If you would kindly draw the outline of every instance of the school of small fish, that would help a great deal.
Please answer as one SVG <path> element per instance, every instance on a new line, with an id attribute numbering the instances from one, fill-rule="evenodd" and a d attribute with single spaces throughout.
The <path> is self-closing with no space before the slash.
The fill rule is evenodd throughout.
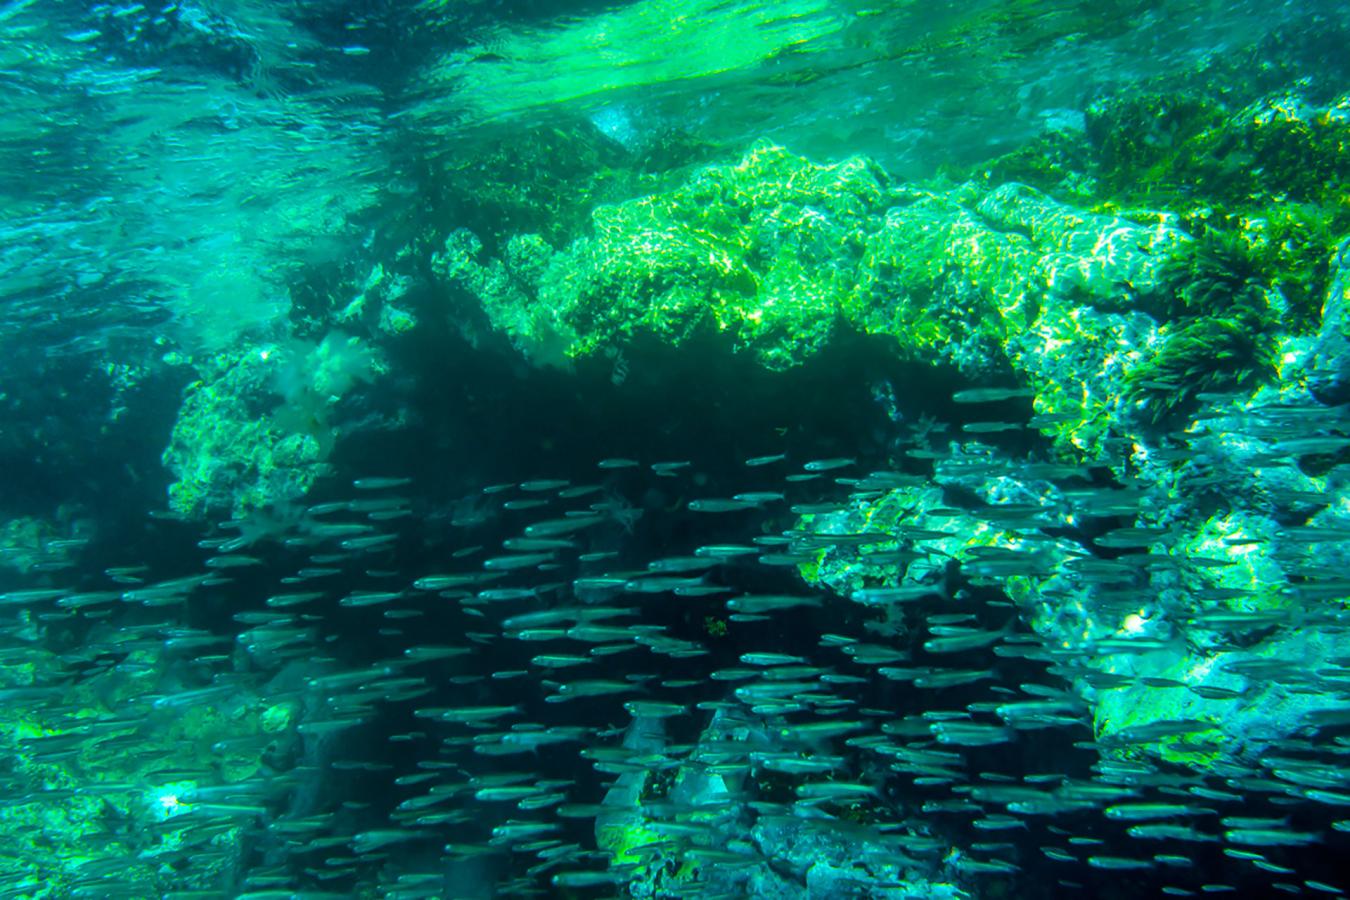
<path id="1" fill-rule="evenodd" d="M 1015 461 L 965 437 L 945 449 L 915 446 L 912 469 L 869 471 L 854 457 L 797 460 L 783 452 L 745 459 L 737 490 L 710 491 L 696 460 L 599 459 L 592 472 L 539 474 L 479 491 L 494 513 L 440 536 L 422 527 L 429 510 L 414 474 L 384 473 L 326 485 L 310 506 L 263 534 L 242 521 L 223 522 L 174 573 L 129 563 L 107 567 L 98 585 L 32 587 L 2 594 L 8 765 L 2 783 L 4 809 L 84 821 L 85 860 L 59 896 L 222 896 L 190 879 L 236 872 L 233 897 L 280 898 L 621 895 L 724 898 L 762 895 L 764 873 L 806 865 L 776 857 L 791 842 L 853 857 L 835 861 L 864 897 L 983 896 L 995 879 L 1024 886 L 1051 873 L 1055 891 L 1096 897 L 1104 885 L 1135 878 L 1142 893 L 1342 896 L 1344 880 L 1305 867 L 1306 854 L 1333 851 L 1350 828 L 1350 660 L 1231 655 L 1220 680 L 1144 665 L 1183 642 L 1182 631 L 1129 626 L 1168 612 L 1141 595 L 1151 571 L 1198 592 L 1227 560 L 1178 552 L 1173 530 L 1148 523 L 1143 490 L 1090 468 Z M 1186 607 L 1192 642 L 1207 634 L 1215 655 L 1281 629 L 1346 634 L 1341 574 L 1306 568 L 1302 595 L 1280 609 L 1245 609 L 1226 592 Z M 1206 740 L 1226 725 L 1208 711 L 1276 701 L 1310 704 L 1299 729 L 1234 750 Z M 1054 644 L 1042 619 L 1051 601 L 1068 603 L 1088 588 L 1119 599 L 1124 624 Z M 1202 716 L 1105 724 L 1092 710 L 1123 689 L 1195 692 Z M 881 515 L 931 491 L 943 472 L 984 484 L 1042 485 L 1042 499 L 988 503 L 971 492 Z M 0 861 L 3 896 L 39 894 L 41 860 Z M 679 501 L 668 508 L 636 510 L 630 501 L 656 484 Z M 1293 544 L 1341 539 L 1328 530 L 1290 524 Z M 957 403 L 995 402 L 1018 394 L 997 389 L 959 393 Z M 979 528 L 1016 538 L 979 543 Z"/>

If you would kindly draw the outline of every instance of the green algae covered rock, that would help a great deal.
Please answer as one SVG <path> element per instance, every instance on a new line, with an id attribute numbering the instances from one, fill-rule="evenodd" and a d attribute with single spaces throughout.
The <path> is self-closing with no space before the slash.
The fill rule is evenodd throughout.
<path id="1" fill-rule="evenodd" d="M 285 346 L 263 345 L 216 356 L 205 377 L 189 386 L 162 459 L 176 479 L 169 489 L 170 509 L 184 517 L 199 518 L 213 512 L 229 511 L 237 516 L 300 498 L 326 469 L 326 460 L 337 437 L 333 420 L 335 407 L 356 384 L 371 381 L 385 366 L 375 352 L 357 339 L 333 331 L 317 346 L 295 341 Z"/>
<path id="2" fill-rule="evenodd" d="M 1224 204 L 1247 204 L 1284 197 L 1296 202 L 1338 205 L 1343 202 L 1347 176 L 1342 162 L 1350 129 L 1350 97 L 1342 96 L 1325 105 L 1310 103 L 1297 93 L 1283 92 L 1268 95 L 1235 110 L 1206 94 L 1139 91 L 1099 102 L 1088 110 L 1088 135 L 1097 147 L 1100 177 L 1106 190 L 1122 194 L 1140 190 L 1184 194 L 1186 184 L 1203 189 L 1199 195 Z"/>
<path id="3" fill-rule="evenodd" d="M 1037 427 L 1064 458 L 1120 463 L 1111 439 L 1136 437 L 1177 425 L 1209 394 L 1260 389 L 1306 351 L 1288 342 L 1321 329 L 1337 229 L 1350 226 L 1342 198 L 1289 171 L 1246 173 L 1239 189 L 1223 171 L 1199 168 L 1195 158 L 1229 154 L 1322 173 L 1344 127 L 1341 102 L 1319 107 L 1269 97 L 1236 113 L 1218 102 L 1139 93 L 1094 106 L 1080 152 L 1058 155 L 1059 181 L 1039 176 L 1033 150 L 1021 150 L 1017 167 L 991 164 L 979 180 L 933 186 L 895 185 L 874 165 L 861 157 L 823 166 L 761 142 L 736 164 L 708 166 L 674 189 L 594 209 L 588 231 L 562 247 L 528 232 L 502 240 L 496 254 L 468 230 L 452 232 L 432 264 L 440 283 L 473 300 L 490 323 L 536 364 L 553 365 L 614 352 L 640 337 L 677 347 L 697 334 L 716 334 L 769 369 L 784 370 L 814 356 L 843 330 L 890 338 L 900 360 L 950 366 L 970 380 L 1010 377 L 1033 390 Z M 1314 368 L 1329 371 L 1338 325 L 1325 330 Z M 1138 125 L 1160 131 L 1135 134 L 1123 125 L 1144 108 L 1168 114 Z M 1058 198 L 1030 184 L 991 180 L 1013 170 L 1060 194 Z M 1152 179 L 1177 190 L 1131 189 L 1126 171 L 1141 185 Z M 1082 167 L 1075 190 L 1063 191 L 1066 172 Z M 1110 120 L 1110 144 L 1093 129 Z M 1341 377 L 1314 372 L 1318 385 Z"/>
<path id="4" fill-rule="evenodd" d="M 1198 236 L 1213 230 L 1245 245 L 1262 281 L 1277 290 L 1286 309 L 1280 313 L 1283 326 L 1299 334 L 1316 330 L 1328 280 L 1327 262 L 1335 245 L 1350 229 L 1345 156 L 1350 145 L 1350 97 L 1343 95 L 1319 103 L 1287 90 L 1253 97 L 1232 83 L 1235 72 L 1199 72 L 1183 84 L 1132 88 L 1099 100 L 1087 109 L 1085 132 L 1055 131 L 969 174 L 992 187 L 1013 178 L 1045 190 L 1057 199 L 1090 209 L 1118 212 L 1163 207 L 1172 213 L 1186 230 Z"/>
<path id="5" fill-rule="evenodd" d="M 676 345 L 704 328 L 728 334 L 736 348 L 750 352 L 771 368 L 784 368 L 801 361 L 829 340 L 852 284 L 864 237 L 872 229 L 887 197 L 879 170 L 860 158 L 832 166 L 817 166 L 778 147 L 761 143 L 737 165 L 707 168 L 673 191 L 595 209 L 591 235 L 577 240 L 541 267 L 536 260 L 521 265 L 519 252 L 508 251 L 506 263 L 480 258 L 479 247 L 461 233 L 453 234 L 433 266 L 446 280 L 477 296 L 494 325 L 535 358 L 552 363 L 551 351 L 558 349 L 568 358 L 586 356 L 646 333 Z M 539 240 L 525 238 L 537 249 Z"/>
<path id="6" fill-rule="evenodd" d="M 12 791 L 24 801 L 6 804 L 0 812 L 0 840 L 7 862 L 7 883 L 24 896 L 37 898 L 78 896 L 114 872 L 123 884 L 136 884 L 136 896 L 166 896 L 177 890 L 221 893 L 244 852 L 244 835 L 252 826 L 246 812 L 272 770 L 263 760 L 269 746 L 295 738 L 292 722 L 268 729 L 258 698 L 241 682 L 200 690 L 185 687 L 162 641 L 137 641 L 120 661 L 85 679 L 69 680 L 66 655 L 30 644 L 23 663 L 0 668 L 0 688 L 11 698 L 0 711 L 0 738 Z M 198 804 L 234 802 L 245 812 L 203 828 L 200 816 L 189 815 Z M 100 625 L 89 636 L 104 641 L 123 628 Z M 64 677 L 57 704 L 51 683 Z"/>
<path id="7" fill-rule="evenodd" d="M 1324 307 L 1322 328 L 1316 339 L 1312 364 L 1311 388 L 1317 396 L 1325 402 L 1335 404 L 1350 401 L 1350 236 L 1338 246 L 1334 257 L 1332 278 Z"/>
<path id="8" fill-rule="evenodd" d="M 1036 253 L 1027 236 L 994 231 L 965 201 L 973 198 L 960 191 L 945 195 L 914 191 L 903 194 L 902 203 L 888 210 L 878 228 L 868 238 L 855 289 L 845 302 L 844 311 L 851 325 L 866 333 L 899 337 L 898 353 L 908 360 L 949 362 L 973 375 L 1007 368 L 1003 345 L 1011 328 L 1024 326 L 1029 296 L 1035 292 Z"/>
<path id="9" fill-rule="evenodd" d="M 1163 288 L 1165 262 L 1189 240 L 1173 216 L 1146 214 L 1147 223 L 1083 211 L 1061 203 L 1026 185 L 1010 182 L 993 189 L 978 202 L 977 210 L 993 229 L 1025 234 L 1038 251 L 1039 274 L 1052 296 L 1114 310 L 1135 308 Z"/>
<path id="10" fill-rule="evenodd" d="M 271 419 L 267 403 L 272 393 L 270 382 L 271 370 L 260 349 L 254 348 L 222 361 L 215 372 L 189 386 L 164 457 L 165 464 L 177 479 L 169 488 L 170 509 L 186 517 L 198 518 L 219 510 L 241 513 L 267 506 L 276 499 L 302 496 L 322 470 L 322 461 L 326 452 L 317 429 L 309 434 L 286 432 Z"/>
<path id="11" fill-rule="evenodd" d="M 1067 409 L 1068 420 L 1055 436 L 1060 447 L 1094 448 L 1103 427 L 1128 432 L 1173 424 L 1196 407 L 1198 395 L 1228 391 L 1251 393 L 1285 375 L 1278 371 L 1304 352 L 1289 340 L 1317 334 L 1310 382 L 1320 398 L 1335 404 L 1350 396 L 1336 367 L 1344 356 L 1338 282 L 1338 248 L 1350 229 L 1345 157 L 1350 148 L 1350 98 L 1309 99 L 1312 84 L 1262 94 L 1261 76 L 1202 63 L 1194 73 L 1125 90 L 1097 101 L 1087 110 L 1085 132 L 1052 132 L 970 174 L 998 193 L 1001 180 L 1016 177 L 1082 209 L 1117 214 L 1141 223 L 1160 205 L 1169 221 L 1198 239 L 1175 247 L 1156 272 L 1162 279 L 1156 294 L 1139 293 L 1131 309 L 1147 311 L 1157 331 L 1122 352 L 1134 358 L 1112 374 L 1123 389 L 1118 405 L 1100 405 L 1095 395 L 1075 417 L 1071 406 L 1038 393 L 1037 410 L 1053 414 Z M 1122 298 L 1134 295 L 1134 280 Z"/>
<path id="12" fill-rule="evenodd" d="M 440 282 L 475 299 L 492 324 L 537 364 L 558 364 L 612 350 L 644 335 L 676 347 L 698 333 L 722 333 L 735 351 L 750 353 L 768 369 L 786 369 L 816 354 L 843 328 L 894 339 L 897 357 L 918 362 L 951 364 L 970 378 L 1012 370 L 1041 392 L 1037 409 L 1049 417 L 1051 437 L 1069 453 L 1100 456 L 1102 436 L 1128 399 L 1119 389 L 1124 373 L 1148 358 L 1158 325 L 1140 309 L 1165 303 L 1168 260 L 1191 242 L 1172 217 L 1152 212 L 1127 218 L 1078 210 L 1025 185 L 1010 184 L 988 191 L 970 183 L 941 191 L 890 187 L 883 173 L 863 158 L 820 166 L 771 144 L 759 144 L 736 165 L 708 167 L 675 190 L 595 209 L 591 233 L 555 252 L 537 235 L 518 235 L 494 258 L 471 232 L 455 231 L 432 261 Z M 1074 347 L 1073 366 L 1065 361 L 1066 345 Z"/>
<path id="13" fill-rule="evenodd" d="M 11 569 L 20 573 L 56 571 L 74 566 L 79 550 L 89 541 L 87 537 L 72 535 L 80 530 L 79 526 L 28 516 L 9 518 L 0 524 L 0 568 Z"/>

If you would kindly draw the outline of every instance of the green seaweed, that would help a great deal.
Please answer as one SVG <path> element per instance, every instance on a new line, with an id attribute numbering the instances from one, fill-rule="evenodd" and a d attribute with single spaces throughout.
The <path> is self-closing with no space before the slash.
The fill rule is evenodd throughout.
<path id="1" fill-rule="evenodd" d="M 1350 230 L 1350 171 L 1344 163 L 1350 150 L 1350 96 L 1343 95 L 1320 105 L 1287 90 L 1260 95 L 1251 79 L 1236 78 L 1238 72 L 1204 68 L 1136 87 L 1098 101 L 1087 109 L 1083 134 L 1054 130 L 967 172 L 946 172 L 949 178 L 969 177 L 991 186 L 1011 180 L 1031 185 L 1060 200 L 1146 222 L 1165 209 L 1183 229 L 1204 239 L 1210 231 L 1228 232 L 1233 245 L 1223 254 L 1227 268 L 1278 292 L 1280 327 L 1294 334 L 1309 334 L 1320 325 L 1320 309 L 1328 284 L 1328 259 L 1339 237 Z"/>
<path id="2" fill-rule="evenodd" d="M 1193 408 L 1199 395 L 1255 387 L 1274 367 L 1274 339 L 1263 329 L 1261 321 L 1242 309 L 1229 316 L 1203 316 L 1185 319 L 1174 329 L 1165 332 L 1164 343 L 1157 353 L 1128 372 L 1126 376 L 1126 395 L 1145 411 L 1145 419 L 1156 425 Z"/>
<path id="3" fill-rule="evenodd" d="M 1350 227 L 1350 216 L 1340 212 L 1329 215 L 1313 204 L 1291 203 L 1275 204 L 1265 210 L 1262 217 L 1248 220 L 1249 251 L 1270 287 L 1277 290 L 1287 305 L 1286 314 L 1281 317 L 1284 327 L 1295 335 L 1315 332 L 1321 323 L 1322 306 L 1329 287 L 1330 261 L 1340 234 Z"/>
<path id="4" fill-rule="evenodd" d="M 1222 111 L 1214 103 L 1193 95 L 1139 92 L 1096 103 L 1086 111 L 1086 137 L 1092 149 L 1092 169 L 1105 196 L 1128 195 L 1145 202 L 1167 202 L 1187 196 L 1187 185 L 1177 183 L 1174 171 L 1191 150 L 1195 141 L 1219 128 L 1223 120 Z M 1206 174 L 1213 180 L 1222 173 L 1211 171 Z M 1206 194 L 1214 188 L 1213 183 L 1206 183 Z"/>
<path id="5" fill-rule="evenodd" d="M 1163 343 L 1157 352 L 1126 373 L 1126 394 L 1144 410 L 1146 419 L 1156 423 L 1191 408 L 1198 394 L 1252 387 L 1273 372 L 1275 361 L 1275 333 L 1280 323 L 1267 301 L 1268 289 L 1263 261 L 1243 234 L 1231 231 L 1210 230 L 1172 255 L 1162 268 L 1163 277 L 1172 287 L 1167 317 L 1174 320 L 1164 328 Z"/>
<path id="6" fill-rule="evenodd" d="M 944 176 L 958 182 L 970 176 L 990 187 L 1009 182 L 1016 182 L 1032 186 L 1059 200 L 1088 206 L 1097 201 L 1101 189 L 1089 171 L 1091 160 L 1089 147 L 1080 134 L 1057 129 L 1044 134 L 1016 149 L 978 167 L 976 171 L 968 173 L 950 169 L 943 169 Z"/>
<path id="7" fill-rule="evenodd" d="M 529 128 L 495 141 L 477 153 L 458 154 L 440 172 L 429 174 L 430 196 L 438 217 L 474 231 L 494 250 L 514 234 L 535 233 L 554 246 L 563 245 L 587 228 L 591 211 L 599 204 L 616 202 L 663 186 L 665 173 L 711 158 L 717 148 L 687 132 L 671 129 L 649 137 L 642 147 L 631 151 L 602 134 L 590 122 L 582 121 Z"/>

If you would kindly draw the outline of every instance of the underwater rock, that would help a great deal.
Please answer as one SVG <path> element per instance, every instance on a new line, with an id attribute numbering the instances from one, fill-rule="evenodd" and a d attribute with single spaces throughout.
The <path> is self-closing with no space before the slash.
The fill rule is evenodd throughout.
<path id="1" fill-rule="evenodd" d="M 955 885 L 920 876 L 922 869 L 899 848 L 900 840 L 890 839 L 878 829 L 824 817 L 776 815 L 763 817 L 750 831 L 755 843 L 769 860 L 768 871 L 750 879 L 748 896 L 757 896 L 771 884 L 765 895 L 792 898 L 835 897 L 845 898 L 932 898 L 936 900 L 959 897 L 962 893 Z"/>
<path id="2" fill-rule="evenodd" d="M 829 340 L 843 297 L 851 289 L 850 276 L 869 217 L 880 211 L 885 195 L 881 174 L 868 161 L 857 159 L 820 167 L 771 144 L 758 144 L 735 166 L 710 166 L 673 191 L 596 209 L 593 214 L 594 236 L 579 238 L 542 268 L 537 261 L 515 265 L 516 277 L 497 262 L 477 260 L 479 251 L 467 237 L 456 237 L 436 268 L 443 278 L 478 297 L 492 323 L 539 361 L 555 363 L 559 349 L 567 357 L 585 356 L 628 341 L 637 333 L 650 333 L 675 346 L 705 328 L 727 333 L 737 348 L 750 352 L 771 369 L 794 365 Z"/>
<path id="3" fill-rule="evenodd" d="M 554 307 L 538 300 L 543 266 L 552 252 L 537 235 L 516 235 L 507 243 L 509 263 L 486 255 L 478 237 L 466 229 L 459 229 L 448 235 L 442 248 L 432 256 L 431 269 L 442 282 L 470 295 L 480 304 L 492 327 L 504 334 L 516 349 L 535 364 L 542 366 L 567 366 L 569 361 L 569 349 L 576 338 L 574 331 Z"/>
<path id="4" fill-rule="evenodd" d="M 795 367 L 833 341 L 839 326 L 894 339 L 898 358 L 919 363 L 952 365 L 972 380 L 1012 370 L 1037 389 L 1036 410 L 1058 420 L 1046 430 L 1064 450 L 1090 458 L 1103 456 L 1102 439 L 1137 403 L 1117 386 L 1156 351 L 1159 324 L 1147 313 L 1170 286 L 1165 277 L 1168 261 L 1191 240 L 1168 215 L 1138 211 L 1139 221 L 1076 210 L 1024 185 L 1010 183 L 986 192 L 970 182 L 942 192 L 890 184 L 871 162 L 860 158 L 819 166 L 770 144 L 759 144 L 735 166 L 709 166 L 676 190 L 594 210 L 594 236 L 581 237 L 556 254 L 536 235 L 518 235 L 509 240 L 502 260 L 488 255 L 479 239 L 463 229 L 452 233 L 431 263 L 442 284 L 474 297 L 493 326 L 537 365 L 553 365 L 622 347 L 643 334 L 675 347 L 705 330 L 726 335 L 733 350 L 750 353 L 769 370 Z"/>
<path id="5" fill-rule="evenodd" d="M 60 571 L 74 566 L 80 550 L 88 544 L 93 534 L 93 522 L 89 520 L 70 520 L 67 509 L 58 510 L 57 522 L 28 515 L 6 519 L 0 526 L 0 568 L 7 568 L 21 574 Z"/>
<path id="6" fill-rule="evenodd" d="M 1309 384 L 1311 390 L 1320 401 L 1329 405 L 1337 405 L 1350 402 L 1350 238 L 1346 238 L 1336 249 L 1332 262 L 1330 283 L 1323 309 L 1322 325 L 1315 342 Z"/>
<path id="7" fill-rule="evenodd" d="M 1159 214 L 1155 225 L 1147 226 L 1119 217 L 1087 213 L 1059 203 L 1034 188 L 1013 182 L 995 188 L 978 202 L 975 209 L 997 229 L 1026 234 L 1040 252 L 1039 267 L 1049 295 L 1057 301 L 1075 305 L 1087 304 L 1114 311 L 1127 310 L 1140 306 L 1163 287 L 1162 270 L 1171 254 L 1190 238 L 1175 224 L 1175 217 Z"/>
<path id="8" fill-rule="evenodd" d="M 109 52 L 134 64 L 163 66 L 169 64 L 220 71 L 246 82 L 250 76 L 256 77 L 264 64 L 263 50 L 254 31 L 257 23 L 236 20 L 204 4 L 181 3 L 161 8 L 140 5 L 129 7 L 101 7 L 94 11 L 101 34 L 97 41 Z"/>
<path id="9" fill-rule="evenodd" d="M 769 897 L 802 900 L 810 897 L 953 898 L 961 895 L 954 885 L 929 879 L 939 867 L 909 857 L 903 850 L 905 838 L 853 820 L 818 807 L 794 812 L 763 794 L 763 776 L 770 773 L 769 757 L 791 761 L 813 741 L 794 738 L 791 726 L 769 728 L 729 706 L 714 713 L 680 765 L 664 756 L 668 745 L 658 721 L 636 717 L 625 733 L 624 747 L 653 763 L 646 771 L 621 773 L 607 792 L 596 824 L 598 845 L 612 854 L 614 865 L 630 865 L 627 888 L 632 897 L 677 898 L 694 885 L 715 895 Z M 703 869 L 670 865 L 668 852 L 655 853 L 652 848 L 680 846 L 687 861 L 705 861 Z M 862 804 L 850 808 L 853 814 L 866 815 Z"/>
<path id="10" fill-rule="evenodd" d="M 414 284 L 414 279 L 405 273 L 386 270 L 382 264 L 376 263 L 360 287 L 359 293 L 340 310 L 332 315 L 332 321 L 350 328 L 357 325 L 364 324 L 390 337 L 398 336 L 414 329 L 418 325 L 415 313 L 397 304 Z"/>
<path id="11" fill-rule="evenodd" d="M 1026 324 L 1038 257 L 1026 236 L 994 230 L 968 204 L 974 197 L 969 190 L 960 188 L 944 194 L 905 189 L 866 241 L 855 288 L 844 305 L 845 318 L 859 331 L 895 337 L 897 355 L 908 360 L 952 364 L 971 378 L 1007 369 L 1003 344 L 1009 335 Z"/>
<path id="12" fill-rule="evenodd" d="M 1008 599 L 997 603 L 1029 624 L 1036 642 L 995 649 L 997 654 L 1053 661 L 1055 671 L 1072 683 L 1104 753 L 1141 753 L 1204 770 L 1218 762 L 1235 766 L 1311 728 L 1316 716 L 1340 710 L 1344 702 L 1333 692 L 1315 691 L 1304 664 L 1335 674 L 1345 651 L 1344 617 L 1329 600 L 1341 582 L 1327 583 L 1324 598 L 1316 586 L 1333 578 L 1330 544 L 1309 544 L 1318 532 L 1287 532 L 1263 509 L 1234 509 L 1191 527 L 1195 509 L 1171 476 L 1176 455 L 1138 450 L 1139 466 L 1157 481 L 1141 480 L 1134 490 L 1091 488 L 1070 468 L 1045 479 L 1036 466 L 1022 467 L 991 448 L 951 446 L 927 484 L 860 496 L 839 511 L 800 517 L 792 543 L 812 557 L 799 565 L 804 578 L 863 605 L 871 618 L 864 627 L 876 637 L 923 645 L 925 654 L 878 674 L 921 686 L 941 677 L 941 653 L 989 647 L 1006 636 L 995 627 L 978 627 L 972 596 L 993 589 Z M 921 607 L 971 623 L 923 641 L 924 622 L 912 612 Z M 1232 497 L 1264 505 L 1285 485 L 1275 467 L 1268 482 Z M 1103 532 L 1095 523 L 1123 516 L 1136 524 Z M 1310 497 L 1326 488 L 1305 478 L 1297 487 Z M 858 662 L 873 654 L 844 650 Z M 849 539 L 872 534 L 864 547 Z M 1124 555 L 1103 559 L 1102 550 Z M 1251 462 L 1232 463 L 1252 472 Z"/>
<path id="13" fill-rule="evenodd" d="M 375 351 L 358 340 L 333 331 L 317 345 L 294 341 L 282 346 L 254 346 L 215 357 L 206 376 L 188 387 L 163 460 L 176 479 L 169 489 L 169 508 L 184 517 L 195 518 L 226 510 L 238 518 L 252 511 L 285 505 L 304 496 L 316 478 L 326 471 L 326 460 L 337 436 L 334 412 L 341 399 L 358 384 L 367 383 L 383 371 L 384 363 Z"/>
<path id="14" fill-rule="evenodd" d="M 223 363 L 213 374 L 188 388 L 163 461 L 176 478 L 169 491 L 169 507 L 182 515 L 195 519 L 221 510 L 241 514 L 302 496 L 321 472 L 325 449 L 317 432 L 306 435 L 285 432 L 268 418 L 268 401 L 273 395 L 273 372 L 259 348 L 249 348 Z"/>

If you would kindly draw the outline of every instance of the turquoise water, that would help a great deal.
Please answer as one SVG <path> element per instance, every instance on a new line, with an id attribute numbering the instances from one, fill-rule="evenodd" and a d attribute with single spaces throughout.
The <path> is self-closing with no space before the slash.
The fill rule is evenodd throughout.
<path id="1" fill-rule="evenodd" d="M 480 2 L 13 3 L 0 7 L 0 724 L 0 896 L 61 898 L 944 897 L 1342 896 L 1350 816 L 1350 540 L 1350 38 L 1338 3 L 1113 2 L 500 4 Z"/>

